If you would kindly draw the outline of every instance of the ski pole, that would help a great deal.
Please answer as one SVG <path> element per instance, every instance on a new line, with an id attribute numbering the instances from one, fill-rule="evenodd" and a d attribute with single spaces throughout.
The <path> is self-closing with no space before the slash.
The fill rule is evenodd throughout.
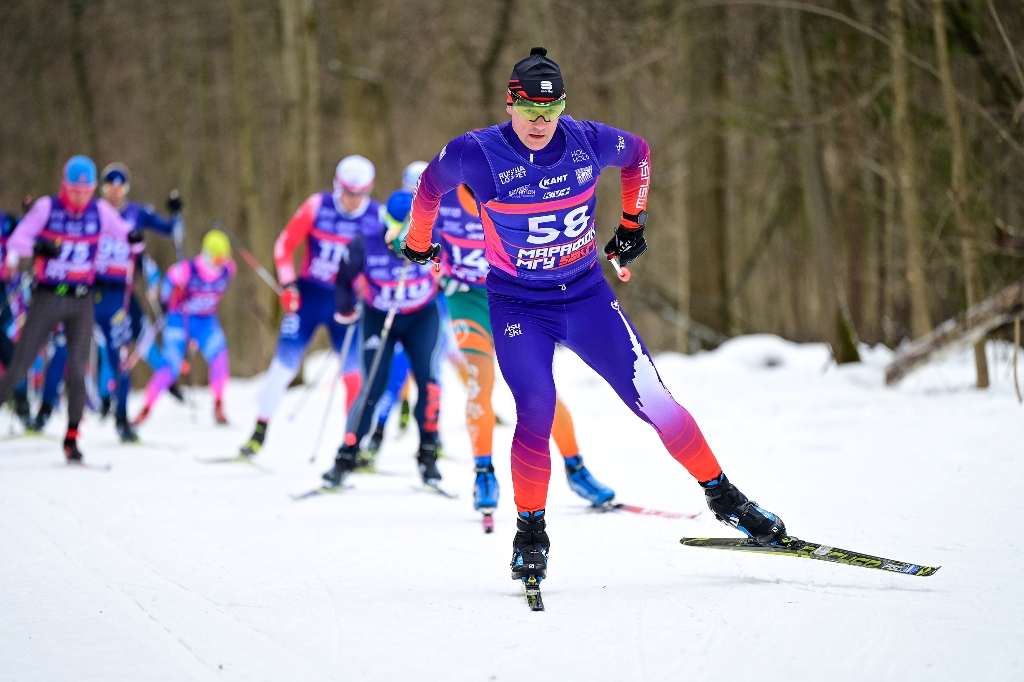
<path id="1" fill-rule="evenodd" d="M 338 381 L 332 380 L 332 383 L 327 404 L 314 445 L 309 462 L 310 464 L 314 464 L 322 441 L 322 439 L 330 413 Z"/>
<path id="2" fill-rule="evenodd" d="M 184 236 L 184 220 L 179 208 L 172 217 L 174 221 L 172 231 L 172 235 L 175 246 L 176 256 L 176 260 L 180 262 L 185 259 L 183 242 Z M 170 193 L 169 200 L 180 200 L 180 193 L 177 189 L 173 189 Z"/>
<path id="3" fill-rule="evenodd" d="M 358 430 L 375 377 L 379 367 L 388 336 L 397 312 L 398 302 L 404 295 L 405 283 L 409 263 L 407 260 L 403 265 L 396 290 L 383 325 L 380 337 L 380 344 L 375 352 L 368 375 L 358 399 L 359 404 L 355 414 L 355 419 L 350 421 L 353 429 Z M 351 446 L 356 444 L 356 438 L 355 431 L 349 431 L 345 436 L 345 444 Z"/>
<path id="4" fill-rule="evenodd" d="M 220 221 L 214 221 L 214 225 L 228 236 L 230 242 L 243 258 L 254 270 L 261 279 L 279 296 L 283 293 L 283 289 L 276 279 L 259 261 L 251 252 L 242 245 L 232 232 L 226 229 Z"/>
<path id="5" fill-rule="evenodd" d="M 303 409 L 311 394 L 313 388 L 319 385 L 331 362 L 332 354 L 327 354 L 325 358 L 312 382 L 307 382 L 303 389 L 303 394 L 288 416 L 288 421 L 293 422 L 298 414 Z"/>
<path id="6" fill-rule="evenodd" d="M 289 415 L 288 420 L 293 421 L 304 406 L 312 393 L 311 389 L 319 384 L 330 363 L 330 356 L 327 356 L 317 375 L 312 383 L 307 384 L 304 389 L 304 393 L 299 402 Z M 342 347 L 340 353 L 336 356 L 339 360 L 339 374 L 344 370 L 344 363 L 350 349 L 352 341 L 354 337 L 355 323 L 348 325 Z"/>
<path id="7" fill-rule="evenodd" d="M 628 268 L 620 265 L 618 256 L 613 253 L 609 253 L 608 258 L 616 272 L 619 279 L 624 282 L 628 282 L 631 277 L 631 274 Z"/>
<path id="8" fill-rule="evenodd" d="M 149 349 L 155 341 L 158 333 L 162 330 L 165 325 L 167 320 L 166 315 L 163 315 L 153 323 L 148 326 L 137 342 L 135 348 L 126 360 L 123 367 L 123 371 L 131 371 L 138 362 L 142 359 L 142 355 L 148 353 Z"/>

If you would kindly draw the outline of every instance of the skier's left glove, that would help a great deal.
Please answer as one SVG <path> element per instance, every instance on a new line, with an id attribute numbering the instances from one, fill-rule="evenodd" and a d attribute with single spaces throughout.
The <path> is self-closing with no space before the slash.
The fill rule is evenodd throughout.
<path id="1" fill-rule="evenodd" d="M 412 262 L 420 265 L 424 265 L 436 261 L 440 252 L 440 245 L 434 242 L 426 252 L 415 251 L 409 247 L 406 240 L 401 241 L 401 253 Z"/>
<path id="2" fill-rule="evenodd" d="M 624 266 L 635 260 L 647 250 L 647 244 L 645 239 L 643 226 L 633 229 L 628 229 L 623 223 L 616 228 L 613 238 L 605 245 L 604 252 L 618 257 L 620 266 Z"/>
<path id="3" fill-rule="evenodd" d="M 176 188 L 169 193 L 167 204 L 168 211 L 172 214 L 180 212 L 183 208 L 183 204 L 180 193 Z"/>
<path id="4" fill-rule="evenodd" d="M 0 264 L 0 281 L 10 281 L 17 271 L 20 258 L 19 254 L 13 251 L 9 251 L 6 256 L 6 257 Z"/>
<path id="5" fill-rule="evenodd" d="M 356 322 L 360 317 L 360 311 L 359 307 L 355 307 L 350 313 L 346 314 L 336 311 L 333 316 L 335 322 L 341 325 L 350 325 Z"/>
<path id="6" fill-rule="evenodd" d="M 59 242 L 49 240 L 40 238 L 35 241 L 33 245 L 33 251 L 34 255 L 46 258 L 56 258 L 60 253 L 61 247 Z"/>

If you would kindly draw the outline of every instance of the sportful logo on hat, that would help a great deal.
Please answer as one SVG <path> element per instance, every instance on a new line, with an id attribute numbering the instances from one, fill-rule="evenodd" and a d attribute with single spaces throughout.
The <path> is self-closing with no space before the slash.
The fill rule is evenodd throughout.
<path id="1" fill-rule="evenodd" d="M 509 80 L 509 103 L 513 96 L 537 102 L 551 102 L 564 97 L 565 93 L 562 77 L 559 66 L 552 60 L 546 57 L 548 51 L 542 47 L 533 47 L 530 56 L 522 60 L 515 65 Z"/>

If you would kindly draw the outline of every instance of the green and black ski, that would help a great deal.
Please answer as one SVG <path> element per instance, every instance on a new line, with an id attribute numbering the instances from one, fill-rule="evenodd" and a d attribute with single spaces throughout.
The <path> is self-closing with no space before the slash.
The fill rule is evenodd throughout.
<path id="1" fill-rule="evenodd" d="M 528 605 L 532 611 L 544 611 L 545 609 L 540 589 L 540 581 L 532 575 L 523 581 Z"/>
<path id="2" fill-rule="evenodd" d="M 681 538 L 681 544 L 688 546 L 795 557 L 863 567 L 903 574 L 924 577 L 932 575 L 941 568 L 920 565 L 864 554 L 817 543 L 803 541 L 793 537 L 785 537 L 777 545 L 765 546 L 757 544 L 745 538 Z"/>

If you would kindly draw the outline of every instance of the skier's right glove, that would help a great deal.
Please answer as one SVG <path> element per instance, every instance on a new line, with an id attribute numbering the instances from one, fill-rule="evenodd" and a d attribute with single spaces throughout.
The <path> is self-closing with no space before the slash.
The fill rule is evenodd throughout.
<path id="1" fill-rule="evenodd" d="M 426 252 L 415 251 L 409 247 L 406 240 L 402 240 L 401 245 L 401 251 L 404 256 L 414 263 L 421 265 L 425 265 L 432 262 L 436 261 L 440 252 L 440 245 L 434 242 Z"/>
<path id="2" fill-rule="evenodd" d="M 182 211 L 183 205 L 179 190 L 175 189 L 168 194 L 167 205 L 168 211 L 172 214 Z"/>
<path id="3" fill-rule="evenodd" d="M 33 253 L 37 256 L 48 258 L 55 258 L 59 255 L 61 248 L 59 243 L 57 242 L 45 239 L 37 239 L 33 246 Z"/>
<path id="4" fill-rule="evenodd" d="M 282 307 L 286 313 L 294 313 L 299 309 L 301 302 L 300 292 L 295 284 L 288 284 L 282 291 L 280 295 L 280 302 Z"/>
<path id="5" fill-rule="evenodd" d="M 604 252 L 618 257 L 620 266 L 625 266 L 647 251 L 647 245 L 644 236 L 644 226 L 633 229 L 628 229 L 621 223 L 616 229 L 613 237 L 604 248 Z"/>

